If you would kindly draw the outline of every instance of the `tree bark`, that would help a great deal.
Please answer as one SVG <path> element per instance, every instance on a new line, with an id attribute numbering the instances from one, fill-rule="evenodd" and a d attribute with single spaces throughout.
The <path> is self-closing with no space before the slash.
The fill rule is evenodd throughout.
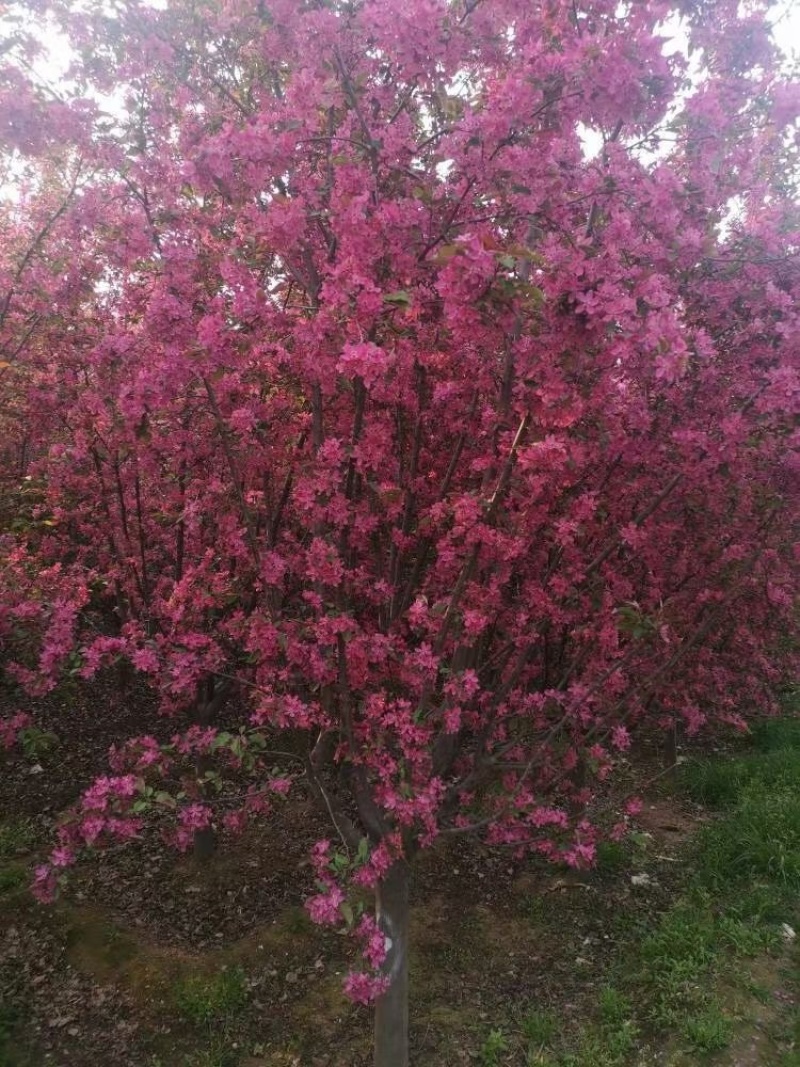
<path id="1" fill-rule="evenodd" d="M 374 1067 L 409 1067 L 409 1016 L 408 1003 L 409 981 L 408 963 L 410 870 L 406 862 L 397 862 L 379 885 L 376 895 L 376 921 L 390 944 L 384 967 L 390 982 L 389 988 L 376 1003 L 374 1034 Z"/>

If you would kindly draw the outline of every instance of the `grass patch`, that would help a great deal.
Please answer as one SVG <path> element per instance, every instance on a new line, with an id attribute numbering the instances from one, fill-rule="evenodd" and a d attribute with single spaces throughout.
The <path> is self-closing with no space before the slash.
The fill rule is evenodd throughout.
<path id="1" fill-rule="evenodd" d="M 691 873 L 682 894 L 636 944 L 630 944 L 620 965 L 621 987 L 637 1005 L 636 1016 L 647 1029 L 661 1035 L 677 1035 L 681 1046 L 693 1057 L 713 1055 L 731 1044 L 736 1028 L 717 995 L 742 975 L 742 960 L 762 958 L 781 949 L 781 923 L 798 924 L 797 890 L 800 886 L 800 722 L 795 719 L 763 721 L 754 732 L 751 749 L 732 758 L 694 761 L 684 766 L 681 780 L 690 797 L 722 811 L 720 816 L 698 834 L 685 855 Z M 601 1001 L 601 1017 L 607 1027 L 615 1016 L 614 1000 Z M 627 1013 L 621 1005 L 615 1017 L 622 1020 Z"/>
<path id="2" fill-rule="evenodd" d="M 735 809 L 729 817 L 708 828 L 702 836 L 699 857 L 702 862 L 701 876 L 704 882 L 722 891 L 731 886 L 748 885 L 754 882 L 765 882 L 790 889 L 800 887 L 800 800 L 800 776 L 795 787 L 756 779 L 744 790 Z"/>
<path id="3" fill-rule="evenodd" d="M 738 803 L 748 789 L 754 786 L 758 789 L 797 787 L 800 783 L 800 748 L 785 748 L 771 747 L 733 758 L 721 758 L 689 761 L 681 767 L 681 784 L 691 798 L 705 806 L 721 809 L 730 809 Z M 769 741 L 772 746 L 776 744 L 779 733 Z"/>
<path id="4" fill-rule="evenodd" d="M 30 872 L 25 862 L 18 858 L 27 855 L 37 843 L 39 835 L 35 822 L 25 818 L 18 818 L 0 824 L 0 897 L 14 894 L 27 887 L 30 877 Z"/>
<path id="5" fill-rule="evenodd" d="M 624 869 L 630 862 L 628 850 L 622 842 L 607 840 L 598 843 L 596 854 L 596 869 L 601 872 L 616 873 Z"/>
<path id="6" fill-rule="evenodd" d="M 631 1067 L 645 1037 L 649 1047 L 669 1049 L 669 1062 L 698 1064 L 730 1047 L 733 1055 L 744 1029 L 758 1025 L 775 1010 L 772 985 L 759 987 L 753 975 L 774 976 L 784 945 L 782 925 L 800 928 L 800 908 L 797 903 L 800 880 L 800 720 L 765 720 L 754 732 L 748 749 L 739 750 L 734 757 L 691 761 L 682 767 L 680 780 L 684 793 L 718 811 L 717 818 L 683 846 L 681 890 L 659 918 L 644 923 L 634 909 L 612 917 L 614 938 L 621 950 L 606 973 L 608 984 L 600 989 L 590 1022 L 579 1028 L 537 1008 L 517 1020 L 514 1029 L 493 1029 L 483 1043 L 478 1062 L 490 1067 L 512 1061 L 530 1067 Z M 597 850 L 600 874 L 622 880 L 636 858 L 647 868 L 643 842 L 629 839 L 623 844 L 605 843 Z M 800 1067 L 800 1032 L 774 1037 L 780 1067 Z M 529 919 L 535 925 L 550 924 L 540 899 L 530 905 Z M 742 1000 L 742 982 L 749 991 Z"/>
<path id="7" fill-rule="evenodd" d="M 244 971 L 239 967 L 222 970 L 215 975 L 207 977 L 195 976 L 180 981 L 175 992 L 175 1001 L 177 1009 L 186 1020 L 197 1025 L 215 1027 L 231 1020 L 243 1010 L 247 1001 L 247 989 Z"/>
<path id="8" fill-rule="evenodd" d="M 18 818 L 0 824 L 0 861 L 5 859 L 29 852 L 35 847 L 40 836 L 34 820 L 26 818 Z"/>
<path id="9" fill-rule="evenodd" d="M 29 880 L 29 872 L 26 866 L 20 863 L 5 863 L 0 868 L 0 895 L 15 892 L 25 887 Z"/>
<path id="10" fill-rule="evenodd" d="M 147 1067 L 237 1067 L 240 1062 L 240 1053 L 222 1038 L 214 1038 L 208 1047 L 204 1049 L 185 1054 L 176 1062 L 174 1058 L 166 1060 L 157 1055 L 151 1058 Z"/>
<path id="11" fill-rule="evenodd" d="M 710 1002 L 703 1012 L 688 1017 L 685 1021 L 683 1027 L 683 1035 L 692 1050 L 705 1055 L 709 1055 L 722 1050 L 729 1045 L 733 1036 L 733 1028 L 731 1020 L 727 1017 L 716 1002 Z"/>
<path id="12" fill-rule="evenodd" d="M 510 1043 L 502 1030 L 497 1029 L 490 1030 L 479 1051 L 478 1060 L 480 1067 L 499 1067 L 510 1048 Z"/>
<path id="13" fill-rule="evenodd" d="M 769 752 L 777 750 L 800 750 L 800 717 L 788 716 L 766 719 L 757 724 L 752 731 L 753 743 L 756 749 L 762 752 Z M 797 705 L 800 712 L 800 703 Z"/>
<path id="14" fill-rule="evenodd" d="M 521 1019 L 520 1026 L 522 1036 L 531 1053 L 549 1047 L 552 1043 L 558 1031 L 558 1026 L 554 1014 L 548 1010 L 532 1009 Z"/>

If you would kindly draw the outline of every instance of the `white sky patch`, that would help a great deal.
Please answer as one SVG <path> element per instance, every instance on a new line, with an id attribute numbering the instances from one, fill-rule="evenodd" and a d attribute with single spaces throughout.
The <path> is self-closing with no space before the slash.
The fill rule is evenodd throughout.
<path id="1" fill-rule="evenodd" d="M 0 18 L 0 42 L 12 38 L 16 28 L 23 26 L 27 32 L 33 32 L 42 44 L 42 51 L 29 69 L 40 89 L 52 98 L 68 98 L 74 90 L 74 84 L 68 80 L 68 70 L 75 56 L 66 38 L 51 19 L 45 16 L 32 19 L 25 8 L 12 3 L 6 6 Z M 769 19 L 776 43 L 784 55 L 787 69 L 796 69 L 800 63 L 800 4 L 795 0 L 779 0 L 772 6 Z M 663 53 L 667 56 L 679 53 L 689 59 L 688 79 L 690 86 L 679 93 L 663 125 L 667 125 L 702 77 L 702 57 L 697 54 L 688 57 L 688 36 L 684 25 L 677 15 L 662 23 L 659 33 L 665 40 Z M 593 160 L 601 154 L 604 143 L 604 134 L 580 123 L 577 130 L 586 160 Z M 118 121 L 125 117 L 125 104 L 121 94 L 99 94 L 94 90 L 91 97 L 109 118 Z M 451 95 L 468 99 L 475 94 L 477 88 L 467 73 L 456 76 L 446 91 Z M 14 161 L 4 158 L 0 167 L 0 200 L 14 196 L 8 185 L 14 178 L 17 168 Z M 639 147 L 636 151 L 644 163 L 652 162 L 669 153 L 669 140 L 665 138 L 657 149 Z M 440 180 L 445 180 L 453 161 L 444 161 L 436 166 Z M 148 6 L 162 11 L 169 6 L 169 0 L 150 0 Z M 515 34 L 513 26 L 506 31 L 508 42 L 513 42 Z M 87 6 L 86 0 L 76 0 L 75 9 Z M 113 15 L 113 7 L 109 6 L 107 11 Z"/>

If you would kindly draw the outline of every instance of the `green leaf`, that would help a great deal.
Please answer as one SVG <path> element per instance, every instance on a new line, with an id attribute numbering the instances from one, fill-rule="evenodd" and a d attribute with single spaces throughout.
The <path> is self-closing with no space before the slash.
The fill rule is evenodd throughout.
<path id="1" fill-rule="evenodd" d="M 402 290 L 387 294 L 384 294 L 383 298 L 384 302 L 407 307 L 411 305 L 412 300 L 410 295 L 406 290 Z"/>
<path id="2" fill-rule="evenodd" d="M 349 859 L 343 852 L 338 852 L 332 857 L 331 864 L 332 866 L 337 873 L 340 873 L 347 869 L 349 865 Z"/>

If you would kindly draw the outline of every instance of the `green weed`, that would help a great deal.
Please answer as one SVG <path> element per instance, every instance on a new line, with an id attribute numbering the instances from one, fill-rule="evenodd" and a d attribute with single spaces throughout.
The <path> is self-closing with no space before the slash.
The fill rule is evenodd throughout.
<path id="1" fill-rule="evenodd" d="M 629 861 L 628 849 L 620 842 L 609 840 L 602 841 L 597 845 L 596 860 L 596 869 L 602 872 L 616 873 L 628 865 Z"/>
<path id="2" fill-rule="evenodd" d="M 501 1061 L 500 1057 L 510 1049 L 509 1041 L 501 1029 L 491 1029 L 481 1047 L 478 1059 L 482 1067 L 499 1067 Z"/>
<path id="3" fill-rule="evenodd" d="M 604 1026 L 614 1027 L 620 1025 L 631 1017 L 632 1009 L 631 1002 L 627 996 L 614 987 L 608 986 L 600 990 L 599 1001 L 599 1014 Z"/>
<path id="4" fill-rule="evenodd" d="M 694 1050 L 703 1054 L 711 1054 L 727 1047 L 730 1043 L 733 1034 L 731 1022 L 716 1004 L 712 1003 L 706 1006 L 703 1012 L 687 1018 L 683 1026 L 683 1035 Z"/>
<path id="5" fill-rule="evenodd" d="M 56 734 L 51 731 L 45 731 L 35 727 L 28 727 L 20 732 L 19 739 L 25 757 L 33 763 L 44 759 L 60 744 L 60 740 Z"/>
<path id="6" fill-rule="evenodd" d="M 557 1022 L 552 1012 L 540 1009 L 531 1009 L 521 1021 L 520 1028 L 524 1039 L 528 1045 L 540 1049 L 551 1044 L 557 1032 Z"/>
<path id="7" fill-rule="evenodd" d="M 701 900 L 684 900 L 672 908 L 641 945 L 641 958 L 644 965 L 643 984 L 649 989 L 651 1004 L 650 1012 L 657 1025 L 671 1026 L 694 1005 L 702 994 L 708 972 L 716 958 L 719 948 L 714 921 L 706 902 Z"/>

